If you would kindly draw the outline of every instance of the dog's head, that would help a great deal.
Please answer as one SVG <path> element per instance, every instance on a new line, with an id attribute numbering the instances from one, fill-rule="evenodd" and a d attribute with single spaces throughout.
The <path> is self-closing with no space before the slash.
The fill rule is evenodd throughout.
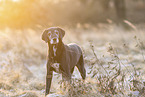
<path id="1" fill-rule="evenodd" d="M 51 27 L 45 30 L 44 31 L 42 35 L 42 41 L 43 39 L 46 43 L 55 44 L 59 43 L 60 39 L 62 40 L 63 36 L 64 38 L 65 33 L 66 32 L 62 29 L 58 27 Z"/>

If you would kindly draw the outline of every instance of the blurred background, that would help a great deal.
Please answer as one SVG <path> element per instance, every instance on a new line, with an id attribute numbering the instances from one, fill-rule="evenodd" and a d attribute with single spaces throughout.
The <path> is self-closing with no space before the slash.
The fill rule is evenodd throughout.
<path id="1" fill-rule="evenodd" d="M 85 62 L 85 66 L 87 73 L 87 77 L 84 83 L 81 79 L 81 77 L 76 67 L 72 76 L 72 85 L 69 86 L 72 88 L 64 88 L 62 84 L 61 74 L 55 73 L 53 75 L 53 79 L 50 93 L 47 97 L 97 97 L 120 97 L 144 97 L 145 93 L 145 32 L 145 0 L 0 0 L 0 97 L 44 97 L 45 91 L 46 61 L 47 62 L 48 45 L 41 39 L 42 32 L 47 28 L 53 26 L 59 26 L 65 30 L 65 35 L 62 41 L 66 44 L 74 42 L 78 44 L 82 48 Z"/>
<path id="2" fill-rule="evenodd" d="M 79 23 L 91 23 L 95 24 L 99 22 L 101 22 L 108 23 L 110 19 L 111 21 L 116 22 L 121 21 L 126 19 L 131 22 L 136 23 L 141 23 L 145 22 L 145 17 L 144 19 L 145 13 L 145 1 L 143 0 L 0 0 L 0 27 L 5 27 L 7 26 L 15 28 L 31 27 L 31 26 L 35 27 L 39 25 L 43 25 L 41 26 L 48 25 L 73 25 Z"/>

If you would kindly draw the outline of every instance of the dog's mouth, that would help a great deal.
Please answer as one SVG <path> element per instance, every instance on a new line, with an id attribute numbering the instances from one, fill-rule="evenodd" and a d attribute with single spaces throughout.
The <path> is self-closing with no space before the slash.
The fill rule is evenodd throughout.
<path id="1" fill-rule="evenodd" d="M 58 44 L 59 43 L 59 39 L 58 38 L 54 38 L 50 40 L 50 44 Z"/>

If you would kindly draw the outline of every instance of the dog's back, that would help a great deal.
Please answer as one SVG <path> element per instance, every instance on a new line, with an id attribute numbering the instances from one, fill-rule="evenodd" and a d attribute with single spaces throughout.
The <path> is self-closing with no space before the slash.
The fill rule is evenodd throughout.
<path id="1" fill-rule="evenodd" d="M 82 51 L 80 47 L 75 43 L 69 43 L 71 44 L 67 44 L 67 45 L 71 51 L 69 51 L 77 54 L 80 55 L 82 54 Z"/>
<path id="2" fill-rule="evenodd" d="M 74 67 L 74 65 L 77 65 L 79 61 L 81 56 L 82 56 L 82 51 L 80 47 L 76 44 L 74 43 L 69 44 L 65 45 L 66 50 L 67 54 L 67 58 L 71 59 L 70 60 L 70 68 Z"/>

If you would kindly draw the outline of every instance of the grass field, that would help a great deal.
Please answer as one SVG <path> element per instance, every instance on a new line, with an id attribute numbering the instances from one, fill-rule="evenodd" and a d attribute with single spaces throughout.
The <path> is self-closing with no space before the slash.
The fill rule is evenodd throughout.
<path id="1" fill-rule="evenodd" d="M 85 81 L 86 82 L 82 82 L 80 74 L 76 68 L 73 74 L 72 85 L 70 85 L 70 89 L 65 90 L 65 88 L 61 87 L 61 75 L 56 73 L 54 75 L 52 84 L 51 89 L 51 93 L 49 97 L 61 96 L 84 97 L 95 97 L 97 94 L 97 97 L 101 97 L 103 96 L 110 97 L 114 96 L 115 97 L 126 96 L 130 97 L 143 96 L 145 91 L 145 43 L 145 25 L 135 25 L 134 29 L 127 30 L 121 26 L 117 26 L 113 24 L 99 24 L 95 25 L 87 24 L 83 25 L 79 24 L 74 27 L 64 27 L 66 34 L 63 40 L 65 44 L 69 43 L 74 42 L 80 45 L 84 53 L 85 65 L 87 72 L 87 77 Z M 47 50 L 47 44 L 41 40 L 41 36 L 42 32 L 45 28 L 40 26 L 38 28 L 32 29 L 23 29 L 19 30 L 7 28 L 3 30 L 0 30 L 0 97 L 44 97 L 45 89 L 46 62 Z"/>

